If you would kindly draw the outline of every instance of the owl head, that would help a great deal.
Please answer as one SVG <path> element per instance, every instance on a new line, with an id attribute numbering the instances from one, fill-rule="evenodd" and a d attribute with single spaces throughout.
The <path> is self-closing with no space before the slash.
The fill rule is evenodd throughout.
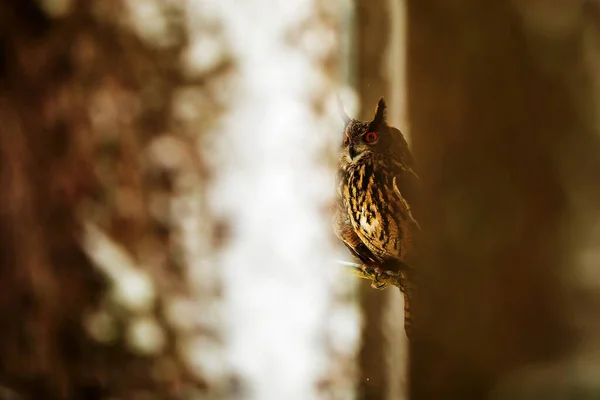
<path id="1" fill-rule="evenodd" d="M 369 154 L 380 154 L 391 155 L 402 147 L 407 148 L 407 144 L 402 134 L 398 129 L 388 126 L 386 118 L 386 105 L 384 99 L 380 98 L 377 104 L 372 121 L 361 121 L 351 118 L 344 112 L 341 113 L 345 123 L 344 135 L 342 147 L 342 157 L 350 164 L 356 162 L 360 159 Z"/>

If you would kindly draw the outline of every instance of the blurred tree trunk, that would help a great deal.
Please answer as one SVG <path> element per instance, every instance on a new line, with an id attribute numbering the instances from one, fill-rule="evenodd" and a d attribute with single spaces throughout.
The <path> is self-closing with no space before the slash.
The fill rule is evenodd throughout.
<path id="1" fill-rule="evenodd" d="M 357 0 L 356 5 L 355 31 L 356 39 L 354 53 L 356 61 L 356 88 L 360 101 L 359 115 L 355 117 L 365 120 L 372 118 L 375 105 L 380 97 L 385 97 L 389 108 L 388 119 L 391 124 L 406 132 L 403 108 L 403 84 L 398 85 L 399 74 L 403 69 L 402 53 L 404 37 L 401 31 L 402 16 L 398 9 L 400 1 L 390 0 Z M 368 281 L 360 281 L 361 304 L 363 315 L 362 343 L 360 353 L 360 362 L 359 395 L 361 399 L 390 399 L 399 400 L 405 397 L 404 379 L 397 378 L 404 374 L 406 361 L 406 340 L 402 320 L 397 317 L 403 314 L 403 297 L 395 287 L 382 291 L 373 289 Z"/>
<path id="2" fill-rule="evenodd" d="M 24 399 L 128 399 L 249 398 L 270 392 L 274 398 L 310 398 L 302 394 L 351 392 L 354 312 L 345 290 L 333 290 L 339 274 L 327 272 L 333 258 L 332 246 L 325 246 L 330 229 L 325 214 L 328 184 L 320 177 L 333 175 L 333 140 L 322 140 L 332 131 L 338 60 L 333 56 L 338 37 L 335 2 L 320 2 L 310 7 L 311 13 L 289 13 L 289 6 L 265 15 L 262 1 L 219 7 L 202 2 L 47 0 L 1 1 L 0 12 L 0 276 L 0 398 L 11 392 Z M 268 172 L 286 173 L 290 184 L 298 172 L 307 185 L 276 185 L 257 194 L 260 205 L 274 203 L 259 224 L 244 224 L 272 229 L 261 235 L 238 228 L 238 220 L 249 222 L 259 213 L 250 200 L 257 186 L 240 196 L 228 192 L 209 203 L 209 188 L 230 179 L 223 171 L 241 175 L 243 184 L 271 177 Z M 294 243 L 283 246 L 272 241 L 285 239 L 280 226 L 269 222 L 278 209 L 281 221 L 296 218 Z M 217 252 L 227 258 L 229 233 L 242 231 L 233 263 L 217 258 Z M 240 168 L 236 142 L 251 156 L 265 149 L 272 151 Z M 244 240 L 258 240 L 270 249 L 256 259 Z M 328 165 L 307 166 L 306 160 L 324 152 L 332 157 Z M 245 30 L 239 15 L 256 25 L 255 11 L 269 21 Z M 235 207 L 216 219 L 212 208 L 233 202 Z M 273 109 L 280 105 L 279 113 L 265 114 L 265 92 Z M 270 51 L 257 61 L 248 47 Z M 272 133 L 284 113 L 289 126 Z M 292 165 L 289 170 L 279 169 L 282 153 Z M 284 48 L 275 52 L 261 40 L 270 40 Z M 309 131 L 319 138 L 299 147 Z M 282 373 L 282 379 L 263 373 L 268 367 Z M 280 15 L 291 20 L 270 30 Z M 329 329 L 329 319 L 344 322 Z M 292 56 L 275 63 L 278 54 Z M 232 328 L 225 341 L 224 324 Z M 267 119 L 256 125 L 256 114 Z M 254 107 L 254 113 L 244 113 L 245 107 Z M 283 312 L 287 303 L 295 312 Z M 264 71 L 279 72 L 270 77 Z"/>
<path id="3" fill-rule="evenodd" d="M 598 396 L 598 352 L 599 270 L 598 242 L 600 158 L 598 2 L 589 1 L 516 1 L 512 2 L 416 0 L 408 2 L 408 83 L 410 124 L 427 196 L 428 219 L 422 223 L 431 236 L 427 262 L 422 271 L 420 293 L 416 303 L 416 343 L 412 349 L 410 390 L 412 399 L 532 399 L 573 398 L 575 392 L 594 398 Z M 575 350 L 582 347 L 588 352 L 584 364 Z"/>
<path id="4" fill-rule="evenodd" d="M 150 377 L 151 367 L 117 345 L 105 347 L 97 345 L 84 330 L 83 318 L 99 308 L 105 280 L 83 252 L 79 243 L 82 227 L 78 217 L 84 199 L 97 199 L 106 204 L 102 226 L 130 249 L 145 234 L 166 245 L 164 236 L 156 226 L 150 228 L 146 215 L 138 213 L 124 215 L 113 210 L 117 187 L 113 192 L 98 179 L 109 178 L 127 187 L 136 206 L 144 200 L 139 184 L 142 177 L 135 169 L 134 151 L 166 126 L 163 106 L 150 113 L 146 111 L 139 121 L 118 123 L 115 119 L 129 120 L 132 108 L 139 105 L 119 101 L 119 96 L 137 96 L 146 78 L 157 75 L 157 70 L 133 71 L 155 55 L 133 36 L 107 21 L 100 22 L 94 17 L 89 3 L 79 2 L 56 15 L 40 6 L 43 2 L 27 1 L 3 2 L 0 8 L 0 117 L 2 121 L 0 140 L 0 159 L 2 179 L 0 227 L 1 339 L 0 382 L 28 398 L 43 399 L 101 398 L 109 385 L 112 392 L 124 395 L 133 387 L 165 392 Z M 103 91 L 120 115 L 108 115 L 109 132 L 94 132 L 89 118 L 93 97 Z M 97 176 L 102 160 L 111 162 L 105 176 Z M 169 97 L 172 83 L 161 87 L 161 96 Z M 151 128 L 141 133 L 141 124 Z M 129 366 L 115 371 L 115 365 Z M 111 137 L 103 142 L 101 133 Z"/>

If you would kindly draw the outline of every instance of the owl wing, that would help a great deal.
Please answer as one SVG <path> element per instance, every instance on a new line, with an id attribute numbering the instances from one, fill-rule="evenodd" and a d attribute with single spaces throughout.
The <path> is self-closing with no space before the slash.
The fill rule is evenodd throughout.
<path id="1" fill-rule="evenodd" d="M 419 177 L 415 172 L 412 167 L 403 162 L 399 162 L 395 161 L 392 169 L 394 177 L 393 184 L 394 198 L 398 205 L 399 212 L 395 212 L 399 217 L 399 222 L 403 227 L 403 239 L 399 245 L 402 256 L 402 260 L 406 265 L 413 266 L 417 263 L 416 257 L 418 252 L 417 248 L 421 232 L 421 228 L 419 224 L 420 212 L 419 206 L 421 202 L 420 197 L 421 190 Z"/>
<path id="2" fill-rule="evenodd" d="M 419 190 L 419 180 L 417 175 L 411 167 L 401 159 L 389 157 L 387 161 L 387 167 L 375 172 L 372 178 L 376 182 L 373 186 L 369 185 L 371 202 L 374 206 L 373 211 L 378 223 L 375 229 L 375 234 L 360 230 L 358 235 L 371 251 L 382 263 L 401 264 L 408 265 L 412 264 L 415 252 L 415 238 L 420 232 L 420 228 L 413 210 L 413 205 L 418 204 Z"/>
<path id="3" fill-rule="evenodd" d="M 360 218 L 352 221 L 352 227 L 360 240 L 376 258 L 376 263 L 387 270 L 398 270 L 399 264 L 405 263 L 405 256 L 411 252 L 413 231 L 415 230 L 415 224 L 410 212 L 410 207 L 397 188 L 396 175 L 392 174 L 390 170 L 385 168 L 370 173 L 363 203 L 359 205 L 359 212 Z"/>
<path id="4" fill-rule="evenodd" d="M 337 174 L 337 195 L 334 207 L 333 220 L 334 233 L 341 240 L 351 253 L 355 257 L 364 263 L 369 264 L 375 263 L 378 260 L 364 243 L 356 232 L 353 226 L 342 198 L 342 191 L 343 173 L 340 169 Z"/>
<path id="5" fill-rule="evenodd" d="M 419 198 L 420 188 L 420 182 L 418 177 L 411 167 L 410 169 L 404 165 L 396 163 L 396 167 L 394 172 L 392 181 L 394 194 L 398 202 L 402 204 L 402 209 L 409 217 L 414 225 L 420 230 L 417 217 L 418 215 L 418 206 L 420 202 Z"/>
<path id="6" fill-rule="evenodd" d="M 392 159 L 391 172 L 394 176 L 394 189 L 397 196 L 403 198 L 407 203 L 416 222 L 419 220 L 419 206 L 421 202 L 420 197 L 421 190 L 419 177 L 416 172 L 415 161 L 409 149 L 408 144 L 400 131 L 393 127 L 389 127 L 390 131 L 395 138 L 394 145 L 392 149 Z"/>

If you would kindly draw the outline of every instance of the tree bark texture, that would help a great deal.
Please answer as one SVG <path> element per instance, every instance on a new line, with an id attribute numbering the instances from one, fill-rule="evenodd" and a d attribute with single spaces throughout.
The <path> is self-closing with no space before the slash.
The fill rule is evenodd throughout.
<path id="1" fill-rule="evenodd" d="M 598 273 L 597 241 L 599 160 L 600 148 L 598 109 L 598 2 L 588 1 L 516 1 L 512 2 L 417 0 L 408 2 L 408 103 L 412 137 L 422 172 L 428 216 L 422 225 L 430 238 L 414 312 L 417 316 L 410 369 L 410 399 L 505 399 L 572 398 L 574 392 L 593 394 L 597 349 Z M 583 346 L 590 350 L 583 364 L 577 349 Z"/>
<path id="2" fill-rule="evenodd" d="M 389 108 L 388 115 L 389 122 L 404 132 L 402 103 L 403 85 L 394 86 L 396 76 L 403 68 L 401 59 L 394 58 L 402 51 L 404 36 L 401 34 L 394 36 L 394 29 L 402 22 L 397 20 L 399 16 L 394 12 L 392 1 L 382 0 L 374 1 L 360 0 L 355 3 L 355 33 L 354 59 L 356 75 L 355 86 L 360 101 L 359 114 L 354 117 L 368 121 L 372 118 L 375 106 L 380 97 L 385 97 Z M 403 324 L 403 298 L 395 287 L 381 291 L 373 289 L 368 281 L 361 281 L 359 286 L 363 318 L 362 342 L 359 356 L 360 372 L 358 387 L 360 399 L 389 399 L 399 400 L 404 398 L 406 386 L 402 376 L 405 370 L 407 345 Z"/>

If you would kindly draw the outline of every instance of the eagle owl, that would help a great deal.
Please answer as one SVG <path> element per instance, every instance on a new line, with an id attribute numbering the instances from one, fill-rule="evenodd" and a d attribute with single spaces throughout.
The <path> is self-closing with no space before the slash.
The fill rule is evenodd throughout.
<path id="1" fill-rule="evenodd" d="M 334 219 L 334 231 L 354 256 L 361 262 L 361 268 L 365 275 L 371 277 L 373 287 L 383 289 L 391 282 L 399 287 L 405 298 L 405 329 L 409 338 L 411 322 L 410 305 L 413 289 L 412 279 L 416 254 L 415 240 L 420 230 L 413 207 L 418 203 L 418 177 L 414 170 L 414 162 L 403 134 L 397 129 L 388 125 L 386 121 L 386 104 L 382 97 L 377 105 L 373 119 L 369 121 L 361 121 L 350 118 L 344 114 L 345 126 L 337 174 L 337 195 Z"/>

